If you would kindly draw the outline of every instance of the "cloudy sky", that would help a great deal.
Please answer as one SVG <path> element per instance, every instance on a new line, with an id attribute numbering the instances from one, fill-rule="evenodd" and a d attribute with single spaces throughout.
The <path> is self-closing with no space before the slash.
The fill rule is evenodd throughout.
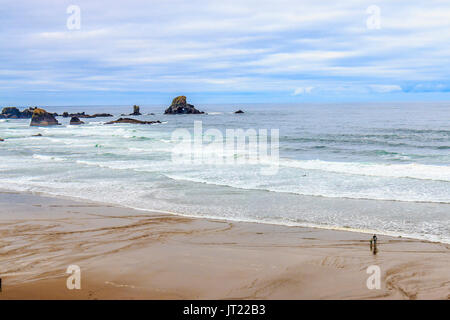
<path id="1" fill-rule="evenodd" d="M 183 0 L 128 0 L 124 1 L 46 0 L 0 0 L 0 105 L 34 105 L 157 104 L 169 102 L 174 95 L 187 94 L 192 102 L 204 103 L 273 102 L 421 101 L 450 101 L 450 0 L 406 1 L 357 1 L 295 0 Z M 72 5 L 80 7 L 80 20 L 76 14 Z"/>

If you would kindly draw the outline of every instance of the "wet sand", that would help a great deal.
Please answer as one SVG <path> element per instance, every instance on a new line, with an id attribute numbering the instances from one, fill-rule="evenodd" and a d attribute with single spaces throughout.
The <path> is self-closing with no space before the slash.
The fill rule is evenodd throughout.
<path id="1" fill-rule="evenodd" d="M 0 276 L 2 280 L 0 299 L 450 299 L 450 245 L 410 239 L 378 236 L 378 252 L 375 256 L 369 249 L 370 234 L 341 231 L 200 219 L 141 211 L 95 203 L 21 193 L 0 192 Z M 81 290 L 68 290 L 66 268 L 73 263 L 81 268 Z M 379 265 L 381 272 L 381 289 L 369 290 L 365 284 L 370 275 L 365 272 L 370 265 Z"/>

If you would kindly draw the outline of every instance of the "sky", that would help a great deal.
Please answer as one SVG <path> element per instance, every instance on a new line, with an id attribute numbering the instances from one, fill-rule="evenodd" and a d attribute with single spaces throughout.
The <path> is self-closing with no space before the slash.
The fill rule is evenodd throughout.
<path id="1" fill-rule="evenodd" d="M 125 1 L 45 0 L 0 0 L 0 105 L 89 105 L 168 104 L 175 95 L 186 95 L 192 103 L 269 103 L 417 101 L 450 101 L 450 0 L 364 1 L 292 0 L 204 0 L 129 0 Z"/>

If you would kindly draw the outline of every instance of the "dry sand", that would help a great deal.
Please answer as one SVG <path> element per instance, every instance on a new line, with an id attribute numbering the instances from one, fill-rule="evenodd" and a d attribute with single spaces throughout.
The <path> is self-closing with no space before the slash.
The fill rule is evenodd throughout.
<path id="1" fill-rule="evenodd" d="M 1 192 L 0 197 L 0 276 L 2 280 L 0 299 L 450 299 L 450 245 L 402 238 L 379 236 L 378 254 L 374 255 L 369 249 L 370 234 L 341 231 L 200 219 L 146 212 L 94 203 L 20 193 Z M 81 290 L 68 290 L 66 286 L 66 269 L 71 263 L 81 267 Z M 381 273 L 381 289 L 368 290 L 366 269 L 372 265 L 380 266 Z"/>

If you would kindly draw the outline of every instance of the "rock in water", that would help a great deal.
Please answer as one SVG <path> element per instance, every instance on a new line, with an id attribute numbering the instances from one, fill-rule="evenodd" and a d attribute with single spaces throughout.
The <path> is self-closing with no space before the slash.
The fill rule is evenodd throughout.
<path id="1" fill-rule="evenodd" d="M 31 108 L 25 109 L 22 113 L 18 108 L 14 107 L 4 107 L 2 111 L 0 118 L 7 119 L 11 118 L 12 119 L 28 119 L 32 117 L 32 114 L 35 108 Z"/>
<path id="2" fill-rule="evenodd" d="M 22 118 L 22 114 L 19 109 L 18 109 L 15 107 L 4 107 L 2 111 L 3 118 L 19 119 Z"/>
<path id="3" fill-rule="evenodd" d="M 31 108 L 30 106 L 30 108 L 23 110 L 21 114 L 22 118 L 29 119 L 31 119 L 34 111 L 37 108 Z"/>
<path id="4" fill-rule="evenodd" d="M 87 115 L 83 117 L 88 118 L 106 117 L 113 117 L 113 115 L 108 113 L 99 113 L 101 114 Z"/>
<path id="5" fill-rule="evenodd" d="M 5 140 L 1 138 L 0 137 L 0 142 L 3 142 Z"/>
<path id="6" fill-rule="evenodd" d="M 17 119 L 21 118 L 21 112 L 15 107 L 4 107 L 2 111 L 2 116 L 3 114 L 5 118 L 10 118 Z"/>
<path id="7" fill-rule="evenodd" d="M 150 124 L 161 123 L 159 120 L 155 121 L 142 121 L 134 119 L 128 118 L 119 118 L 118 120 L 112 121 L 105 123 L 106 124 L 124 123 L 133 124 Z"/>
<path id="8" fill-rule="evenodd" d="M 58 121 L 57 121 L 53 115 L 40 108 L 36 108 L 33 113 L 31 120 L 30 126 L 44 126 L 59 125 Z"/>
<path id="9" fill-rule="evenodd" d="M 240 110 L 233 112 L 236 114 L 242 114 L 245 112 L 243 111 L 239 109 Z"/>
<path id="10" fill-rule="evenodd" d="M 165 110 L 165 114 L 202 114 L 205 112 L 200 111 L 195 108 L 195 106 L 186 103 L 186 97 L 184 96 L 179 96 L 175 98 L 174 98 L 171 105 Z"/>
<path id="11" fill-rule="evenodd" d="M 136 105 L 134 105 L 133 108 L 133 113 L 129 115 L 137 115 L 135 116 L 141 115 L 140 111 L 140 107 Z"/>
<path id="12" fill-rule="evenodd" d="M 64 112 L 61 116 L 65 118 L 70 117 L 85 118 L 89 118 L 106 117 L 110 117 L 114 116 L 112 114 L 104 113 L 89 115 L 84 112 L 78 113 L 72 113 Z"/>
<path id="13" fill-rule="evenodd" d="M 82 121 L 77 117 L 72 117 L 70 121 L 70 125 L 80 125 L 85 123 Z"/>

